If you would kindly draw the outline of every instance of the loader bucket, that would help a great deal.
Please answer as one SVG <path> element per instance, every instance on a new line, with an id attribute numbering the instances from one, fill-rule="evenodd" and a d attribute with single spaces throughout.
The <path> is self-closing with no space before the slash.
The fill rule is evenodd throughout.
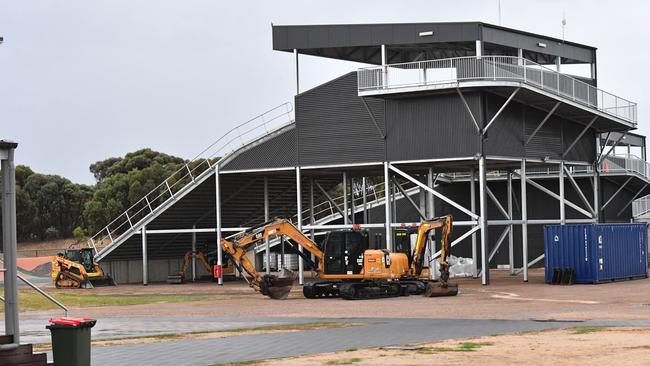
<path id="1" fill-rule="evenodd" d="M 116 282 L 109 276 L 107 275 L 103 277 L 89 278 L 88 277 L 88 282 L 90 283 L 92 287 L 117 286 Z"/>
<path id="2" fill-rule="evenodd" d="M 287 299 L 292 287 L 293 283 L 297 276 L 292 271 L 286 271 L 289 273 L 282 273 L 280 277 L 273 275 L 264 275 L 260 286 L 262 294 L 276 300 L 283 300 Z"/>
<path id="3" fill-rule="evenodd" d="M 451 284 L 443 285 L 439 283 L 433 283 L 429 282 L 426 287 L 424 294 L 425 297 L 435 297 L 452 296 L 456 296 L 459 290 L 457 284 Z"/>

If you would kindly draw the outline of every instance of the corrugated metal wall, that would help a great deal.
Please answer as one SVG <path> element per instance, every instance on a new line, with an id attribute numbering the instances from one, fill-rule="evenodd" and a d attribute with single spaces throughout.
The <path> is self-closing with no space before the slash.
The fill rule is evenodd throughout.
<path id="1" fill-rule="evenodd" d="M 462 157 L 474 156 L 479 150 L 480 141 L 476 129 L 458 94 L 448 94 L 423 96 L 399 99 L 388 99 L 386 103 L 386 115 L 388 154 L 389 160 L 393 161 L 417 159 L 428 159 Z M 480 121 L 480 93 L 466 93 L 465 97 L 476 118 Z"/>
<path id="2" fill-rule="evenodd" d="M 295 125 L 291 125 L 281 133 L 268 140 L 258 144 L 241 153 L 225 164 L 220 170 L 225 171 L 248 169 L 258 169 L 295 166 L 297 162 L 296 134 Z"/>
<path id="3" fill-rule="evenodd" d="M 365 107 L 361 98 L 357 96 L 357 79 L 356 72 L 352 72 L 296 96 L 296 117 L 298 132 L 298 148 L 299 162 L 303 166 L 385 161 L 384 140 Z M 366 98 L 367 103 L 375 118 L 381 130 L 384 131 L 384 101 L 380 99 Z"/>

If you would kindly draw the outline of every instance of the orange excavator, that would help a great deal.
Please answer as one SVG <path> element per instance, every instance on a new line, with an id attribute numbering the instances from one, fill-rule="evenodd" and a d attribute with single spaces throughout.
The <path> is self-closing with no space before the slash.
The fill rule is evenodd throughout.
<path id="1" fill-rule="evenodd" d="M 452 217 L 448 215 L 421 222 L 418 228 L 416 243 L 412 253 L 392 252 L 382 249 L 368 249 L 368 232 L 358 230 L 330 231 L 320 247 L 286 219 L 275 219 L 220 241 L 221 249 L 230 256 L 234 264 L 240 271 L 248 274 L 251 279 L 245 278 L 253 289 L 273 299 L 287 299 L 296 276 L 291 272 L 281 277 L 273 275 L 260 275 L 246 255 L 248 249 L 254 244 L 268 238 L 285 237 L 290 245 L 294 246 L 298 255 L 316 271 L 319 280 L 305 285 L 302 290 L 306 298 L 337 297 L 352 300 L 380 298 L 423 294 L 428 297 L 447 296 L 454 296 L 458 294 L 458 286 L 449 282 L 449 265 L 447 261 L 450 246 L 448 241 L 453 225 Z M 431 230 L 441 229 L 440 279 L 436 283 L 423 275 L 423 266 L 427 244 Z M 315 257 L 316 263 L 312 262 L 309 253 Z"/>

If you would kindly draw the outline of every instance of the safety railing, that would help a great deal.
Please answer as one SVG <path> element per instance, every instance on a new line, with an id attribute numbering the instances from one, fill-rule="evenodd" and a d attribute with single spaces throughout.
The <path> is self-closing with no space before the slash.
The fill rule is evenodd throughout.
<path id="1" fill-rule="evenodd" d="M 404 91 L 409 88 L 425 87 L 429 89 L 455 87 L 461 82 L 470 81 L 514 81 L 523 83 L 619 118 L 636 125 L 637 121 L 637 104 L 602 90 L 583 81 L 551 69 L 524 58 L 508 56 L 484 56 L 480 57 L 463 57 L 394 64 L 358 69 L 358 93 L 369 95 Z"/>
<path id="2" fill-rule="evenodd" d="M 650 194 L 640 198 L 632 202 L 632 214 L 635 219 L 650 219 Z"/>
<path id="3" fill-rule="evenodd" d="M 179 169 L 110 222 L 101 230 L 89 239 L 88 245 L 97 251 L 107 245 L 114 243 L 120 236 L 132 231 L 140 223 L 156 213 L 164 205 L 174 200 L 180 195 L 201 182 L 212 174 L 215 165 L 219 160 L 250 142 L 291 122 L 293 108 L 291 103 L 287 102 L 269 110 L 246 121 L 231 129 L 193 158 L 187 162 Z"/>
<path id="4" fill-rule="evenodd" d="M 18 273 L 17 274 L 17 278 L 19 279 L 36 291 L 51 302 L 64 311 L 65 316 L 67 316 L 69 311 L 67 307 L 47 293 L 31 282 Z M 5 302 L 5 298 L 2 296 L 0 296 L 0 301 Z M 0 272 L 6 272 L 6 269 L 4 268 L 0 268 Z"/>

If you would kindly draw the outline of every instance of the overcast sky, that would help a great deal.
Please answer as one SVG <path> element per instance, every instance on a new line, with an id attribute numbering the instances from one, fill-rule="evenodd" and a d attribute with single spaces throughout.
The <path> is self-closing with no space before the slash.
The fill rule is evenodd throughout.
<path id="1" fill-rule="evenodd" d="M 0 0 L 0 34 L 6 38 L 0 48 L 0 137 L 14 139 L 20 143 L 16 161 L 44 173 L 59 174 L 81 183 L 95 183 L 87 168 L 92 162 L 146 147 L 190 159 L 232 126 L 283 102 L 292 101 L 294 92 L 293 55 L 272 51 L 271 24 L 311 24 L 462 21 L 498 23 L 497 0 L 423 1 L 374 1 L 334 0 L 308 1 L 93 0 Z M 561 38 L 562 12 L 567 13 L 566 39 L 598 47 L 598 85 L 605 90 L 639 103 L 639 133 L 650 132 L 644 113 L 648 105 L 648 50 L 645 27 L 650 9 L 645 1 L 603 1 L 501 0 L 502 25 Z M 357 68 L 353 63 L 301 56 L 301 88 L 306 89 Z"/>

